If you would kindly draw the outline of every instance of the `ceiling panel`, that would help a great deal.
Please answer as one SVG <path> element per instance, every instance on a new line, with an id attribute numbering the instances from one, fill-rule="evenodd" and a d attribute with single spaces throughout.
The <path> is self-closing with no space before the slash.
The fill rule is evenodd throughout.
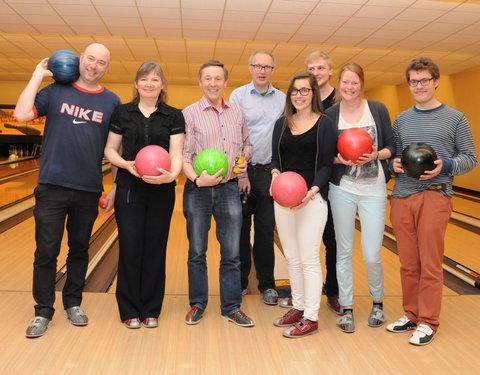
<path id="1" fill-rule="evenodd" d="M 112 66 L 105 81 L 131 82 L 138 66 L 144 60 L 158 60 L 165 68 L 170 84 L 196 84 L 196 70 L 207 59 L 216 58 L 231 67 L 231 83 L 240 84 L 250 79 L 247 67 L 248 56 L 256 49 L 272 50 L 278 60 L 273 82 L 286 86 L 293 71 L 302 69 L 305 56 L 314 49 L 322 49 L 331 53 L 337 66 L 353 58 L 365 67 L 370 86 L 403 81 L 403 69 L 407 61 L 416 55 L 429 55 L 441 60 L 444 72 L 460 71 L 480 64 L 480 1 L 400 0 L 237 0 L 111 0 L 0 0 L 0 80 L 28 79 L 39 60 L 59 48 L 69 48 L 79 53 L 90 43 L 96 41 L 106 44 L 112 52 Z"/>

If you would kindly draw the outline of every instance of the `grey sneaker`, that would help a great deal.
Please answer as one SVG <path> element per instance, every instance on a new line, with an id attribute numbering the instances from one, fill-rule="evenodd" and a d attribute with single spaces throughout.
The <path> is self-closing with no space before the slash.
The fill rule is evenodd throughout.
<path id="1" fill-rule="evenodd" d="M 343 316 L 337 319 L 337 324 L 342 331 L 348 333 L 356 332 L 355 331 L 355 326 L 354 321 L 353 312 L 349 311 L 347 311 Z"/>
<path id="2" fill-rule="evenodd" d="M 84 326 L 88 324 L 88 318 L 84 310 L 79 306 L 74 306 L 65 310 L 65 315 L 70 321 L 72 325 L 79 326 Z"/>
<path id="3" fill-rule="evenodd" d="M 276 290 L 274 289 L 267 289 L 262 292 L 262 298 L 264 303 L 268 305 L 277 305 L 278 294 Z"/>
<path id="4" fill-rule="evenodd" d="M 46 331 L 50 322 L 50 320 L 46 318 L 38 316 L 35 316 L 30 322 L 27 328 L 26 333 L 26 337 L 29 338 L 34 338 L 42 336 Z"/>
<path id="5" fill-rule="evenodd" d="M 373 327 L 379 327 L 384 323 L 387 318 L 387 316 L 385 312 L 377 305 L 373 305 L 372 309 L 367 322 L 368 326 Z"/>
<path id="6" fill-rule="evenodd" d="M 279 306 L 283 308 L 287 308 L 291 309 L 293 306 L 292 297 L 285 297 L 280 301 Z"/>
<path id="7" fill-rule="evenodd" d="M 222 315 L 222 318 L 226 320 L 234 323 L 239 326 L 244 327 L 251 327 L 255 326 L 253 320 L 248 317 L 245 313 L 241 311 L 237 311 L 229 315 Z"/>

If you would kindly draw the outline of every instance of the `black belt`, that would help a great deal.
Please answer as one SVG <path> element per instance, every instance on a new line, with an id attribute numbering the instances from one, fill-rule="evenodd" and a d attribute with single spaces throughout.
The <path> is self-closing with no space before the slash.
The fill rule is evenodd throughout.
<path id="1" fill-rule="evenodd" d="M 269 163 L 267 164 L 253 164 L 255 165 L 250 164 L 249 163 L 248 168 L 257 169 L 262 169 L 267 170 L 271 168 L 271 164 Z"/>

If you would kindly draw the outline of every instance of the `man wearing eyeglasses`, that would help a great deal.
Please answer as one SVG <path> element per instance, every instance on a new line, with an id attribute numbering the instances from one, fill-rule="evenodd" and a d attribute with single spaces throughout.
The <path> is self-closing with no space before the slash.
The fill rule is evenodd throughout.
<path id="1" fill-rule="evenodd" d="M 432 341 L 439 325 L 443 279 L 442 265 L 444 252 L 444 238 L 446 229 L 452 210 L 452 188 L 453 176 L 466 173 L 475 167 L 477 161 L 471 129 L 464 114 L 439 101 L 435 95 L 440 79 L 439 67 L 430 59 L 425 57 L 419 57 L 412 60 L 406 68 L 406 77 L 411 93 L 416 102 L 414 106 L 403 112 L 396 119 L 393 126 L 396 148 L 395 155 L 390 168 L 396 176 L 391 201 L 391 220 L 395 233 L 401 268 L 401 273 L 404 316 L 386 327 L 388 331 L 397 333 L 415 330 L 408 342 L 415 345 L 426 345 Z M 418 179 L 408 176 L 402 167 L 401 160 L 402 151 L 413 142 L 426 142 L 435 149 L 438 158 L 433 170 L 425 171 Z"/>
<path id="2" fill-rule="evenodd" d="M 282 114 L 285 104 L 286 97 L 284 93 L 273 87 L 270 80 L 275 67 L 275 58 L 270 52 L 261 50 L 253 53 L 249 59 L 249 71 L 252 77 L 251 82 L 234 90 L 230 97 L 230 101 L 240 105 L 246 114 L 248 127 L 249 138 L 253 146 L 253 154 L 252 159 L 248 166 L 248 175 L 240 177 L 239 186 L 240 190 L 254 195 L 256 199 L 256 208 L 253 216 L 254 226 L 254 239 L 252 248 L 250 242 L 250 235 L 252 216 L 244 217 L 241 234 L 240 245 L 241 269 L 241 282 L 242 294 L 246 293 L 251 265 L 252 252 L 258 282 L 258 286 L 265 304 L 272 305 L 277 305 L 278 294 L 275 289 L 274 266 L 275 262 L 273 241 L 274 221 L 273 200 L 269 193 L 271 178 L 271 146 L 273 129 L 275 122 Z"/>

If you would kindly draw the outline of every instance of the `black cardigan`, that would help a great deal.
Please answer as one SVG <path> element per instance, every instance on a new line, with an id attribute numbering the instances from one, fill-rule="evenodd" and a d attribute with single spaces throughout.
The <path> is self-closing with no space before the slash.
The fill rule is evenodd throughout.
<path id="1" fill-rule="evenodd" d="M 328 182 L 332 173 L 333 160 L 337 153 L 336 145 L 337 137 L 334 125 L 327 116 L 323 115 L 318 119 L 317 136 L 317 151 L 315 165 L 315 175 L 312 186 L 318 186 L 323 199 L 327 200 L 328 196 Z M 272 169 L 277 169 L 281 172 L 284 172 L 281 165 L 280 142 L 282 136 L 286 128 L 286 121 L 284 115 L 276 121 L 272 138 L 272 158 L 271 165 Z"/>
<path id="2" fill-rule="evenodd" d="M 378 150 L 385 148 L 390 149 L 392 157 L 395 154 L 395 146 L 393 133 L 391 125 L 391 122 L 388 110 L 384 104 L 380 102 L 371 100 L 367 100 L 368 105 L 374 119 L 377 130 L 378 146 Z M 342 164 L 334 164 L 331 182 L 335 185 L 339 185 L 346 166 Z M 326 110 L 327 116 L 331 119 L 337 128 L 338 133 L 339 111 L 341 106 L 337 104 Z M 388 167 L 387 160 L 380 160 L 385 176 L 386 183 L 390 180 L 391 176 Z"/>

